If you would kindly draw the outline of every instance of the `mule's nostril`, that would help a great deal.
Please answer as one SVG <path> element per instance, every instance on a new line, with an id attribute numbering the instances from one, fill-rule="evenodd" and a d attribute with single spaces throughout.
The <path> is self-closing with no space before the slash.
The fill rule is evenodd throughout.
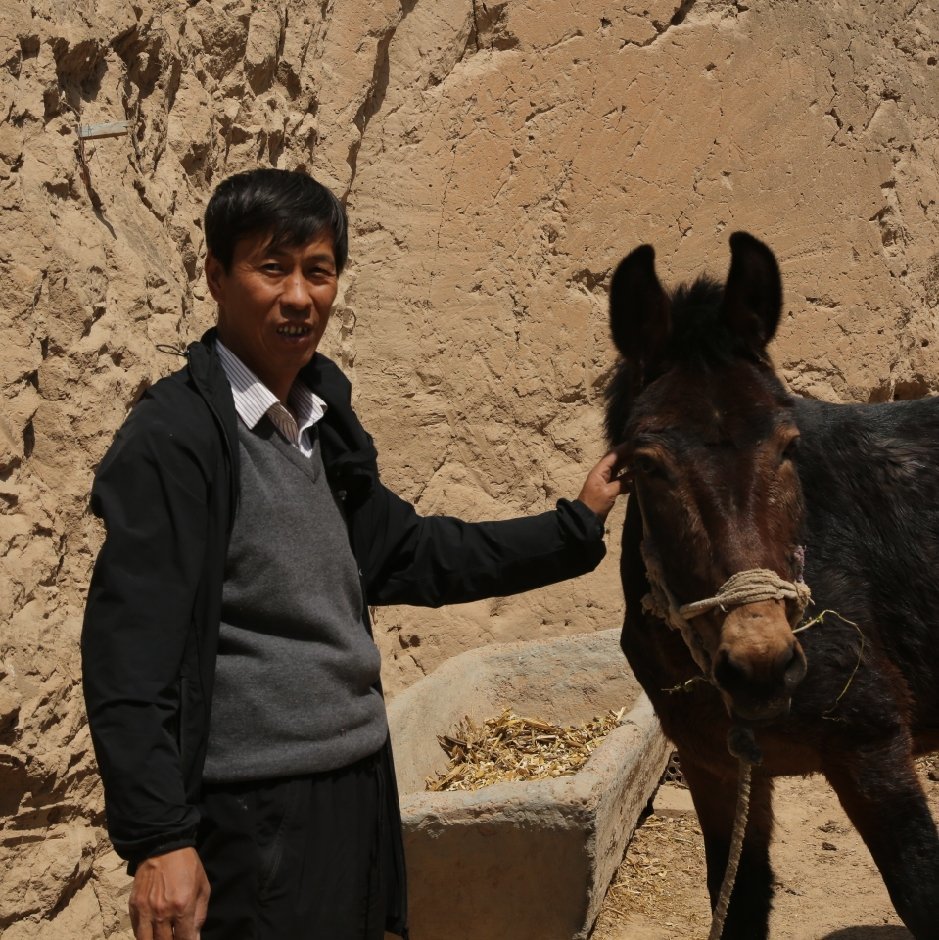
<path id="1" fill-rule="evenodd" d="M 789 696 L 806 675 L 806 664 L 804 655 L 799 644 L 794 641 L 782 649 L 774 658 L 758 658 L 735 656 L 733 650 L 725 645 L 718 650 L 713 670 L 713 677 L 716 684 L 730 696 L 764 700 L 776 700 L 782 695 Z"/>
<path id="2" fill-rule="evenodd" d="M 783 681 L 787 689 L 791 691 L 794 687 L 800 683 L 805 676 L 807 670 L 807 666 L 804 654 L 798 642 L 793 640 L 785 659 L 782 673 Z"/>
<path id="3" fill-rule="evenodd" d="M 750 673 L 744 664 L 738 662 L 733 659 L 728 649 L 721 647 L 718 652 L 713 671 L 714 679 L 721 688 L 731 694 L 744 688 L 750 680 Z"/>

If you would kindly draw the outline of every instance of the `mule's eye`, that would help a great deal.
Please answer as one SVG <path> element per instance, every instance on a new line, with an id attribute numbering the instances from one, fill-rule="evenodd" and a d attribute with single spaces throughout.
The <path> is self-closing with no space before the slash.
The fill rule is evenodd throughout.
<path id="1" fill-rule="evenodd" d="M 790 461 L 794 459 L 798 451 L 800 438 L 798 434 L 796 434 L 789 440 L 783 449 L 780 458 L 780 462 Z"/>
<path id="2" fill-rule="evenodd" d="M 664 477 L 665 473 L 664 469 L 660 463 L 648 454 L 640 453 L 634 456 L 632 463 L 633 470 L 646 477 Z"/>

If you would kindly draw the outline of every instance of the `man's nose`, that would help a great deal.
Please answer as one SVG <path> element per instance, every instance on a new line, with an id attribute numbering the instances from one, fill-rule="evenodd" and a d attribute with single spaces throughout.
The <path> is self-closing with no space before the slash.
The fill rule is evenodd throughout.
<path id="1" fill-rule="evenodd" d="M 292 308 L 308 308 L 311 302 L 306 280 L 302 271 L 291 271 L 285 279 L 281 296 L 281 303 Z"/>

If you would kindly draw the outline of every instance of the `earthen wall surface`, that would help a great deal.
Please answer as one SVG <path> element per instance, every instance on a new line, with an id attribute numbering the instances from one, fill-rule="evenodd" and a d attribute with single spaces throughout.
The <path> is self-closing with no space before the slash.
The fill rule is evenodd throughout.
<path id="1" fill-rule="evenodd" d="M 489 0 L 288 0 L 252 4 L 243 0 L 8 0 L 0 6 L 0 811 L 0 933 L 11 939 L 127 936 L 127 879 L 104 834 L 101 795 L 82 706 L 77 648 L 85 589 L 102 533 L 86 507 L 92 471 L 140 390 L 182 363 L 169 349 L 198 337 L 214 317 L 201 276 L 201 215 L 212 186 L 227 174 L 258 165 L 307 168 L 346 199 L 351 220 L 351 259 L 325 346 L 355 381 L 357 408 L 378 443 L 385 480 L 422 510 L 482 519 L 539 511 L 578 491 L 583 474 L 602 452 L 602 391 L 614 359 L 606 328 L 605 289 L 614 264 L 641 241 L 654 243 L 665 281 L 726 270 L 729 232 L 747 228 L 777 250 L 786 284 L 786 306 L 773 354 L 794 391 L 830 400 L 880 400 L 939 392 L 939 11 L 930 0 L 736 0 Z M 595 573 L 577 582 L 519 597 L 430 612 L 384 608 L 376 617 L 387 688 L 392 695 L 452 655 L 481 643 L 610 628 L 622 618 L 614 545 L 621 509 L 611 520 L 611 555 Z M 128 133 L 78 144 L 76 125 L 127 120 Z"/>

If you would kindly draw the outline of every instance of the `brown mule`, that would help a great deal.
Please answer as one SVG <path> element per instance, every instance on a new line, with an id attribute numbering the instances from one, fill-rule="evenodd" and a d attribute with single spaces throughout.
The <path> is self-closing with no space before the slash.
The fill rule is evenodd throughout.
<path id="1" fill-rule="evenodd" d="M 736 763 L 727 751 L 727 733 L 735 724 L 751 731 L 764 761 L 753 772 L 750 819 L 723 935 L 733 940 L 766 938 L 774 882 L 769 860 L 773 776 L 823 772 L 871 851 L 900 917 L 918 940 L 939 937 L 939 837 L 913 766 L 913 757 L 939 745 L 939 399 L 875 405 L 834 405 L 791 397 L 774 374 L 766 349 L 776 330 L 783 300 L 778 266 L 770 249 L 748 234 L 731 235 L 731 262 L 726 285 L 704 278 L 668 294 L 657 281 L 652 247 L 643 245 L 625 258 L 614 273 L 610 289 L 611 329 L 623 358 L 608 389 L 607 431 L 612 445 L 627 444 L 635 481 L 623 533 L 622 575 L 627 607 L 621 646 L 678 752 L 704 834 L 710 895 L 714 904 L 726 866 L 734 807 Z M 742 572 L 749 588 L 767 588 L 728 603 L 728 581 Z M 813 600 L 803 614 L 806 583 Z"/>

